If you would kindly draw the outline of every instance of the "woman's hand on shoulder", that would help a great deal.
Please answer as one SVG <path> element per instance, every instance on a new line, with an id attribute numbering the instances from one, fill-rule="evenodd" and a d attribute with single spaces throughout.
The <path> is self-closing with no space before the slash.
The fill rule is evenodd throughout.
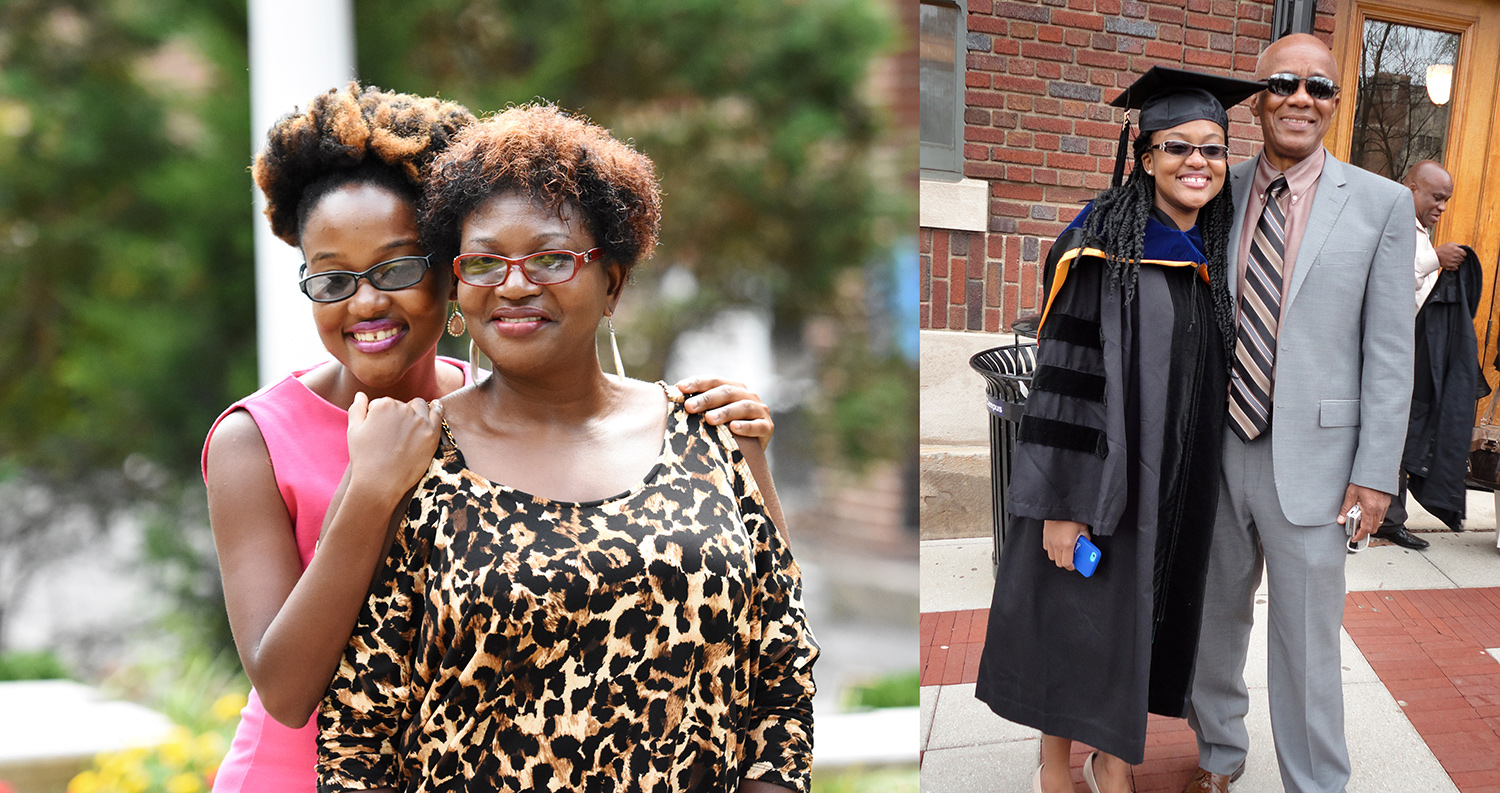
<path id="1" fill-rule="evenodd" d="M 1075 544 L 1080 535 L 1091 540 L 1088 527 L 1081 522 L 1061 520 L 1044 520 L 1043 545 L 1048 556 L 1058 567 L 1069 570 L 1075 570 L 1073 562 Z"/>
<path id="2" fill-rule="evenodd" d="M 770 409 L 757 394 L 749 390 L 745 384 L 716 377 L 687 377 L 674 385 L 687 396 L 685 407 L 690 413 L 703 413 L 705 422 L 715 426 L 727 423 L 731 432 L 739 436 L 760 438 L 764 443 L 769 441 L 775 430 Z"/>
<path id="3" fill-rule="evenodd" d="M 389 494 L 394 498 L 401 496 L 416 483 L 427 469 L 436 450 L 442 433 L 443 408 L 441 403 L 415 399 L 405 403 L 389 398 L 370 399 L 361 391 L 349 409 L 348 438 L 351 477 L 350 486 L 368 487 L 372 492 Z"/>

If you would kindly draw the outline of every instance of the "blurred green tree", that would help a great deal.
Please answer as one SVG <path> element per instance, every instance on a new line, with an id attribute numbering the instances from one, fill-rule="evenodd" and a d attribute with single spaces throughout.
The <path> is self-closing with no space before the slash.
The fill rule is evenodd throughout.
<path id="1" fill-rule="evenodd" d="M 136 453 L 183 475 L 193 472 L 206 427 L 226 403 L 255 387 L 250 183 L 246 169 L 249 120 L 244 3 L 231 0 L 74 3 L 16 0 L 0 9 L 0 277 L 0 459 L 67 479 L 98 468 L 116 467 Z"/>
<path id="2" fill-rule="evenodd" d="M 654 260 L 636 271 L 636 298 L 627 298 L 622 329 L 627 372 L 649 380 L 661 375 L 673 339 L 730 306 L 768 310 L 779 349 L 802 349 L 804 325 L 812 317 L 839 319 L 840 350 L 810 363 L 824 376 L 814 427 L 834 437 L 816 447 L 835 451 L 825 462 L 856 463 L 899 457 L 915 443 L 915 366 L 887 346 L 869 344 L 863 303 L 850 313 L 841 303 L 840 276 L 860 273 L 873 261 L 886 260 L 901 235 L 913 233 L 915 204 L 903 175 L 914 168 L 914 147 L 891 136 L 877 97 L 867 95 L 872 62 L 900 43 L 890 4 L 859 0 L 558 0 L 500 3 L 483 0 L 365 0 L 356 7 L 359 72 L 366 81 L 397 90 L 443 94 L 480 113 L 539 98 L 585 114 L 655 159 L 665 194 L 662 245 Z M 692 275 L 690 293 L 651 301 L 664 274 L 675 267 Z M 909 407 L 867 422 L 869 408 L 893 399 Z"/>
<path id="3" fill-rule="evenodd" d="M 226 403 L 254 388 L 253 275 L 247 156 L 248 97 L 244 0 L 142 0 L 79 4 L 50 0 L 13 0 L 0 13 L 0 301 L 0 459 L 69 476 L 141 454 L 180 475 L 192 472 L 207 424 Z M 870 165 L 883 126 L 864 88 L 871 59 L 892 47 L 896 33 L 882 6 L 854 0 L 771 3 L 755 0 L 568 0 L 497 5 L 483 0 L 365 0 L 357 8 L 360 72 L 367 81 L 400 90 L 444 94 L 483 110 L 539 96 L 585 112 L 635 141 L 658 161 L 668 199 L 663 245 L 648 281 L 671 265 L 690 269 L 698 287 L 690 299 L 661 303 L 637 318 L 631 368 L 647 376 L 658 373 L 672 338 L 727 305 L 770 307 L 780 334 L 794 333 L 809 315 L 829 312 L 838 275 L 886 255 L 912 210 L 899 178 L 879 179 Z"/>
<path id="4" fill-rule="evenodd" d="M 214 592 L 193 576 L 210 552 L 171 533 L 182 520 L 201 521 L 196 463 L 204 434 L 220 409 L 256 387 L 252 228 L 250 161 L 245 0 L 8 0 L 0 5 L 0 374 L 0 482 L 11 493 L 48 494 L 0 520 L 0 575 L 14 570 L 5 591 L 21 591 L 40 554 L 99 530 L 109 512 L 145 501 L 151 552 L 183 571 L 165 576 L 182 597 L 213 600 Z M 871 59 L 891 50 L 898 35 L 887 5 L 859 0 L 565 0 L 495 3 L 484 0 L 361 0 L 356 7 L 359 72 L 368 84 L 458 99 L 480 112 L 539 97 L 585 113 L 648 152 L 657 161 L 666 193 L 664 241 L 653 266 L 639 269 L 641 295 L 653 294 L 667 269 L 691 273 L 692 291 L 636 310 L 626 350 L 632 375 L 659 376 L 672 339 L 729 306 L 752 306 L 769 313 L 779 345 L 800 349 L 810 321 L 836 326 L 814 360 L 824 392 L 808 425 L 832 437 L 813 446 L 835 461 L 891 460 L 915 443 L 915 366 L 866 332 L 865 302 L 846 287 L 915 226 L 905 179 L 911 145 L 890 140 L 878 102 L 866 95 Z M 7 597 L 0 591 L 0 643 Z"/>
<path id="5" fill-rule="evenodd" d="M 90 542 L 118 510 L 145 501 L 179 502 L 194 479 L 203 436 L 218 410 L 255 386 L 250 181 L 246 169 L 249 126 L 245 4 L 235 0 L 70 3 L 56 0 L 10 0 L 0 6 L 0 306 L 0 522 L 0 643 L 6 610 L 46 560 Z"/>

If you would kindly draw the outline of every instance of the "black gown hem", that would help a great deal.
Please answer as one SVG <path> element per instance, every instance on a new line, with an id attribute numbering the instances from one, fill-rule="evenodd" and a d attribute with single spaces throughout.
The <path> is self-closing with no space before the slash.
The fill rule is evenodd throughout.
<path id="1" fill-rule="evenodd" d="M 1128 735 L 1103 728 L 1099 723 L 1074 719 L 1060 714 L 1043 712 L 1002 696 L 976 688 L 976 697 L 986 704 L 995 715 L 1008 721 L 1038 730 L 1047 735 L 1066 738 L 1120 758 L 1133 766 L 1143 763 L 1146 727 L 1142 724 L 1137 735 Z"/>

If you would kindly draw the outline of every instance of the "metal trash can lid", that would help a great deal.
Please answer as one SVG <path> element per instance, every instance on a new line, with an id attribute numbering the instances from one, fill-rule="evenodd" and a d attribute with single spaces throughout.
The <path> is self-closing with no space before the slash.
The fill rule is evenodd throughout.
<path id="1" fill-rule="evenodd" d="M 985 378 L 987 395 L 992 398 L 1013 402 L 1025 401 L 1031 379 L 1036 367 L 1036 343 L 1018 343 L 984 350 L 970 357 L 969 363 L 972 369 Z"/>

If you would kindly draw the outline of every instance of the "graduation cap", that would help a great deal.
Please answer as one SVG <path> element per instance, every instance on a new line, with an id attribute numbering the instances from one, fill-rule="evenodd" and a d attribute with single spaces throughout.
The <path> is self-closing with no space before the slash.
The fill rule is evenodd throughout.
<path id="1" fill-rule="evenodd" d="M 1228 127 L 1227 109 L 1265 88 L 1265 83 L 1154 65 L 1109 104 L 1127 110 L 1120 135 L 1112 184 L 1117 186 L 1122 182 L 1126 152 L 1129 142 L 1129 109 L 1139 109 L 1138 124 L 1143 134 L 1169 128 L 1186 122 L 1203 119 L 1215 122 L 1227 131 Z"/>

